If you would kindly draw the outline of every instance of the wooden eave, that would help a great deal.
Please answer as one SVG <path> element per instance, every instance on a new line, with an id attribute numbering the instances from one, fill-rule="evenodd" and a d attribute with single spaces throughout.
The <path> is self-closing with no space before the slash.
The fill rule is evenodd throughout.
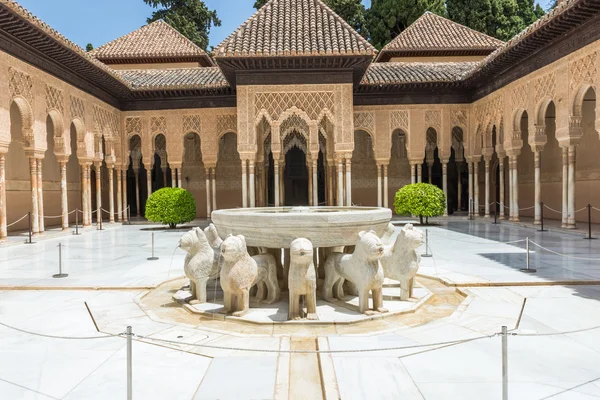
<path id="1" fill-rule="evenodd" d="M 182 63 L 195 62 L 199 63 L 201 67 L 211 67 L 215 66 L 209 56 L 181 56 L 177 57 L 95 57 L 101 62 L 107 65 L 122 64 L 145 64 L 178 63 Z"/>
<path id="2" fill-rule="evenodd" d="M 376 62 L 386 62 L 396 57 L 433 57 L 456 56 L 487 56 L 497 49 L 495 48 L 467 49 L 454 49 L 450 48 L 444 49 L 425 49 L 411 50 L 382 50 L 378 56 Z"/>

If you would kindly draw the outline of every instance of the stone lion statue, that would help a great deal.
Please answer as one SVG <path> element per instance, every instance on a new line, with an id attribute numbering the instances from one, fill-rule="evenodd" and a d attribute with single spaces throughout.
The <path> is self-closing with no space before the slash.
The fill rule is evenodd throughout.
<path id="1" fill-rule="evenodd" d="M 252 257 L 257 264 L 258 270 L 257 277 L 253 285 L 257 285 L 258 289 L 256 297 L 258 301 L 268 304 L 274 303 L 280 300 L 281 296 L 281 291 L 279 287 L 277 276 L 277 265 L 275 257 L 271 254 L 266 253 L 253 256 Z"/>
<path id="2" fill-rule="evenodd" d="M 221 257 L 221 252 L 220 248 L 223 241 L 218 234 L 218 232 L 214 224 L 211 223 L 209 226 L 204 229 L 204 234 L 205 234 L 210 245 L 214 252 L 214 261 L 213 268 L 210 279 L 217 279 L 219 276 L 220 261 Z"/>
<path id="3" fill-rule="evenodd" d="M 289 312 L 288 317 L 290 320 L 302 318 L 302 310 L 300 307 L 300 297 L 304 296 L 307 309 L 306 319 L 311 320 L 317 320 L 316 305 L 316 295 L 317 283 L 315 267 L 313 259 L 313 246 L 310 240 L 303 238 L 295 239 L 291 244 L 290 253 L 291 259 L 288 279 L 289 297 Z"/>
<path id="4" fill-rule="evenodd" d="M 337 299 L 344 299 L 342 286 L 345 279 L 352 282 L 358 290 L 360 312 L 369 315 L 387 312 L 383 305 L 383 294 L 384 272 L 380 261 L 384 253 L 384 247 L 380 239 L 374 231 L 366 232 L 362 231 L 359 235 L 353 254 L 335 253 L 330 254 L 325 264 L 325 272 L 326 276 L 323 288 L 323 298 L 328 301 L 333 300 L 334 288 Z M 372 292 L 373 304 L 373 309 L 369 310 L 369 292 Z"/>
<path id="5" fill-rule="evenodd" d="M 386 251 L 381 263 L 386 277 L 396 280 L 400 282 L 401 291 L 400 296 L 401 300 L 407 300 L 411 297 L 414 279 L 419 268 L 420 257 L 415 250 L 422 245 L 424 240 L 423 234 L 421 230 L 414 228 L 412 224 L 408 224 L 403 227 L 394 243 L 386 247 Z"/>
<path id="6" fill-rule="evenodd" d="M 246 314 L 249 309 L 249 291 L 253 284 L 257 280 L 258 272 L 258 267 L 256 262 L 248 253 L 245 238 L 241 235 L 235 236 L 229 235 L 221 245 L 221 253 L 222 259 L 220 275 L 220 283 L 224 293 L 224 309 L 225 313 L 233 312 L 234 316 L 240 317 Z"/>
<path id="7" fill-rule="evenodd" d="M 385 246 L 387 246 L 392 244 L 392 238 L 395 232 L 395 226 L 391 223 L 389 223 L 384 233 L 381 238 L 382 242 Z"/>
<path id="8" fill-rule="evenodd" d="M 203 231 L 199 228 L 196 228 L 183 235 L 179 241 L 179 247 L 188 253 L 185 259 L 184 266 L 185 275 L 190 279 L 190 286 L 192 298 L 201 303 L 206 303 L 206 286 L 213 271 L 214 261 L 214 252 L 209 243 Z"/>

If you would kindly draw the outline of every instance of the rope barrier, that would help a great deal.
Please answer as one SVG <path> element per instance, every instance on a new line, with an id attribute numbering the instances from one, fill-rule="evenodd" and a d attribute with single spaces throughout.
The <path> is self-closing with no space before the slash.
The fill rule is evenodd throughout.
<path id="1" fill-rule="evenodd" d="M 593 210 L 600 212 L 600 209 L 596 208 L 597 207 L 592 207 Z"/>
<path id="2" fill-rule="evenodd" d="M 28 217 L 29 214 L 25 214 L 23 217 L 16 221 L 12 223 L 7 225 L 6 228 L 9 228 L 24 220 L 24 219 Z"/>
<path id="3" fill-rule="evenodd" d="M 56 218 L 64 218 L 62 217 L 67 216 L 73 214 L 79 210 L 74 210 L 70 212 L 68 212 L 68 213 L 64 215 L 52 216 L 44 216 L 44 218 L 51 218 L 49 219 Z"/>
<path id="4" fill-rule="evenodd" d="M 544 207 L 558 214 L 562 214 L 562 212 L 560 211 L 558 211 L 550 207 L 545 204 L 544 203 Z"/>
<path id="5" fill-rule="evenodd" d="M 595 326 L 593 327 L 580 329 L 562 332 L 546 333 L 533 333 L 529 334 L 521 333 L 511 333 L 511 335 L 518 336 L 535 337 L 550 336 L 565 335 L 578 333 L 595 330 L 600 329 L 600 326 Z"/>
<path id="6" fill-rule="evenodd" d="M 530 240 L 530 243 L 545 251 L 562 257 L 581 260 L 588 261 L 600 261 L 600 258 L 591 258 L 576 256 L 569 255 L 560 253 L 552 250 L 540 245 L 537 243 Z"/>
<path id="7" fill-rule="evenodd" d="M 530 210 L 535 208 L 535 205 L 530 207 L 524 208 L 520 208 L 517 210 L 521 211 L 525 211 Z"/>
<path id="8" fill-rule="evenodd" d="M 490 243 L 478 241 L 468 241 L 460 239 L 452 238 L 452 237 L 436 233 L 437 232 L 430 232 L 432 233 L 437 236 L 438 236 L 451 240 L 459 242 L 474 244 L 489 245 L 510 244 L 514 244 L 519 243 L 526 242 L 526 239 L 517 240 L 513 241 L 502 242 L 498 241 L 494 241 Z M 488 239 L 491 240 L 493 239 Z"/>
<path id="9" fill-rule="evenodd" d="M 31 335 L 36 336 L 53 339 L 68 340 L 91 340 L 111 338 L 118 337 L 122 337 L 123 333 L 117 335 L 113 334 L 105 334 L 101 336 L 74 337 L 64 336 L 60 336 L 45 334 L 29 331 L 22 329 L 0 322 L 0 325 L 12 330 Z"/>
<path id="10" fill-rule="evenodd" d="M 586 206 L 578 210 L 574 211 L 574 213 L 577 213 L 588 209 L 588 206 Z"/>

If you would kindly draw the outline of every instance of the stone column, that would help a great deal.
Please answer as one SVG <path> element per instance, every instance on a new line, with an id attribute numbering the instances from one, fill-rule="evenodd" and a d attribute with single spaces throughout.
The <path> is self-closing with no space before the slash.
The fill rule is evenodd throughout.
<path id="1" fill-rule="evenodd" d="M 280 182 L 279 188 L 280 194 L 280 202 L 283 207 L 285 204 L 285 181 L 284 177 L 285 169 L 285 162 L 282 162 L 279 167 L 280 167 L 280 172 L 279 176 Z"/>
<path id="2" fill-rule="evenodd" d="M 216 167 L 213 167 L 212 170 L 212 205 L 213 211 L 216 210 L 217 210 L 217 203 L 216 198 L 217 200 L 216 191 Z"/>
<path id="3" fill-rule="evenodd" d="M 312 167 L 312 163 L 311 161 L 308 157 L 306 163 L 307 161 L 306 167 L 307 165 L 308 179 L 308 202 L 309 206 L 313 206 L 314 205 L 313 201 L 314 199 L 312 194 L 313 190 L 313 180 Z"/>
<path id="4" fill-rule="evenodd" d="M 343 159 L 339 157 L 338 162 L 338 181 L 337 185 L 338 189 L 338 197 L 337 195 L 338 205 L 340 207 L 344 206 L 344 192 L 343 165 Z"/>
<path id="5" fill-rule="evenodd" d="M 457 203 L 456 208 L 457 212 L 462 210 L 462 162 L 458 162 L 456 163 L 457 169 L 457 173 L 458 177 L 457 182 Z"/>
<path id="6" fill-rule="evenodd" d="M 447 160 L 443 160 L 442 165 L 442 177 L 443 189 L 446 201 L 446 203 L 444 211 L 444 216 L 448 216 L 448 194 L 447 173 L 447 166 L 448 162 Z"/>
<path id="7" fill-rule="evenodd" d="M 469 213 L 473 212 L 474 215 L 475 210 L 473 209 L 474 191 L 474 186 L 473 167 L 473 163 L 470 161 L 468 161 L 468 186 L 469 184 L 468 193 L 469 191 L 468 207 Z"/>
<path id="8" fill-rule="evenodd" d="M 140 196 L 139 175 L 139 168 L 135 168 L 137 169 L 134 169 L 135 179 L 136 199 L 136 208 L 137 216 L 139 217 L 141 216 L 140 201 Z"/>
<path id="9" fill-rule="evenodd" d="M 32 233 L 39 233 L 39 222 L 38 205 L 39 207 L 38 198 L 38 191 L 37 184 L 38 186 L 37 168 L 38 166 L 37 161 L 34 157 L 29 158 L 30 168 L 31 196 L 32 195 L 31 201 L 32 201 L 31 217 Z"/>
<path id="10" fill-rule="evenodd" d="M 69 218 L 67 184 L 67 162 L 68 161 L 64 160 L 59 161 L 61 180 L 61 204 L 62 226 L 62 230 L 68 230 L 69 226 Z"/>
<path id="11" fill-rule="evenodd" d="M 327 188 L 329 195 L 328 204 L 329 206 L 333 206 L 335 205 L 334 200 L 334 190 L 333 192 L 334 181 L 333 177 L 335 168 L 334 165 L 329 165 L 329 161 L 328 164 L 328 172 L 327 176 L 328 188 Z"/>
<path id="12" fill-rule="evenodd" d="M 100 224 L 100 220 L 102 219 L 102 198 L 101 175 L 101 169 L 102 163 L 98 162 L 94 164 L 96 173 L 96 209 L 97 207 L 96 214 L 97 224 Z"/>
<path id="13" fill-rule="evenodd" d="M 115 167 L 111 166 L 108 168 L 109 180 L 109 220 L 110 224 L 115 222 L 115 218 L 114 213 L 115 215 L 114 198 L 114 168 Z"/>
<path id="14" fill-rule="evenodd" d="M 247 171 L 247 161 L 243 158 L 241 162 L 242 174 L 242 198 L 243 196 L 242 207 L 244 208 L 248 208 L 248 192 Z"/>
<path id="15" fill-rule="evenodd" d="M 541 162 L 540 151 L 536 150 L 534 152 L 534 210 L 535 208 L 534 217 L 534 225 L 538 225 L 541 224 Z"/>
<path id="16" fill-rule="evenodd" d="M 377 164 L 377 205 L 378 207 L 382 207 L 382 169 L 380 164 Z"/>
<path id="17" fill-rule="evenodd" d="M 390 207 L 389 206 L 389 197 L 388 176 L 388 166 L 387 164 L 383 164 L 383 175 L 384 185 L 383 202 L 383 206 L 386 208 Z"/>
<path id="18" fill-rule="evenodd" d="M 82 226 L 88 226 L 87 219 L 87 198 L 86 175 L 86 166 L 80 164 L 81 196 Z"/>
<path id="19" fill-rule="evenodd" d="M 428 174 L 428 183 L 431 184 L 432 184 L 432 173 L 433 161 L 427 162 Z"/>
<path id="20" fill-rule="evenodd" d="M 576 228 L 575 201 L 576 167 L 576 145 L 571 145 L 568 149 L 569 162 L 568 167 L 568 215 L 567 228 L 572 229 Z"/>
<path id="21" fill-rule="evenodd" d="M 7 219 L 6 196 L 6 182 L 5 153 L 0 153 L 0 240 L 5 240 L 7 237 Z"/>
<path id="22" fill-rule="evenodd" d="M 152 187 L 152 171 L 153 167 L 151 164 L 148 166 L 146 166 L 146 170 L 147 188 L 147 198 L 149 198 L 153 192 Z"/>
<path id="23" fill-rule="evenodd" d="M 280 207 L 280 185 L 279 162 L 274 156 L 274 197 L 275 207 Z"/>
<path id="24" fill-rule="evenodd" d="M 92 212 L 93 214 L 92 205 L 92 199 L 91 190 L 92 186 L 91 177 L 91 167 L 92 163 L 90 163 L 86 165 L 86 181 L 87 199 L 88 221 L 88 225 L 91 226 L 93 221 L 92 220 Z"/>
<path id="25" fill-rule="evenodd" d="M 212 217 L 211 216 L 212 209 L 211 208 L 211 196 L 210 189 L 211 185 L 210 178 L 210 168 L 205 168 L 205 177 L 206 197 L 207 217 L 208 218 Z"/>
<path id="26" fill-rule="evenodd" d="M 43 180 L 42 171 L 43 173 L 42 164 L 42 159 L 37 159 L 37 179 L 38 201 L 38 207 L 39 229 L 39 233 L 43 233 L 45 231 L 44 216 L 43 190 Z"/>
<path id="27" fill-rule="evenodd" d="M 505 217 L 505 209 L 504 211 L 505 203 L 505 188 L 504 169 L 504 165 L 505 157 L 502 153 L 499 156 L 499 208 L 498 206 L 499 212 L 499 219 L 504 221 Z"/>
<path id="28" fill-rule="evenodd" d="M 562 160 L 563 164 L 562 185 L 562 222 L 561 227 L 566 228 L 568 224 L 568 174 L 569 162 L 568 147 L 562 147 Z"/>
<path id="29" fill-rule="evenodd" d="M 255 184 L 255 164 L 253 160 L 249 160 L 249 207 L 254 208 L 256 207 Z"/>
<path id="30" fill-rule="evenodd" d="M 417 170 L 416 164 L 411 164 L 411 184 L 417 183 L 416 182 L 416 168 Z"/>
<path id="31" fill-rule="evenodd" d="M 513 176 L 513 221 L 518 223 L 520 219 L 519 212 L 519 199 L 518 195 L 519 191 L 518 176 L 518 171 L 517 169 L 518 165 L 517 156 L 513 156 L 511 161 L 512 165 L 511 167 Z"/>
<path id="32" fill-rule="evenodd" d="M 349 158 L 346 158 L 346 201 L 348 206 L 352 206 L 352 196 L 351 175 L 351 158 L 347 157 Z"/>
<path id="33" fill-rule="evenodd" d="M 490 216 L 490 163 L 491 159 L 487 157 L 484 159 L 485 169 L 485 208 L 484 206 L 485 212 L 484 216 L 487 218 L 491 217 Z"/>
<path id="34" fill-rule="evenodd" d="M 177 177 L 176 168 L 172 166 L 171 171 L 172 187 L 175 188 L 177 187 Z"/>
<path id="35" fill-rule="evenodd" d="M 418 183 L 422 183 L 422 164 L 417 164 L 417 181 Z"/>
<path id="36" fill-rule="evenodd" d="M 313 192 L 313 205 L 316 207 L 320 206 L 319 205 L 318 190 L 319 185 L 318 184 L 318 163 L 313 156 L 312 170 L 313 174 L 312 180 Z"/>
<path id="37" fill-rule="evenodd" d="M 475 217 L 480 215 L 479 204 L 479 177 L 478 173 L 479 169 L 479 161 L 474 161 L 473 166 L 473 170 L 474 192 L 474 213 Z"/>
<path id="38" fill-rule="evenodd" d="M 122 171 L 123 178 L 122 185 L 122 190 L 123 204 L 122 208 L 123 212 L 123 221 L 127 219 L 128 215 L 128 197 L 127 176 L 127 170 L 125 169 L 123 170 Z"/>
<path id="39" fill-rule="evenodd" d="M 514 219 L 514 201 L 513 174 L 513 170 L 512 168 L 511 157 L 509 157 L 509 185 L 508 183 L 509 191 L 509 221 L 513 221 Z"/>
<path id="40" fill-rule="evenodd" d="M 182 187 L 181 170 L 181 166 L 178 166 L 177 170 L 176 168 L 177 178 L 177 187 L 180 188 Z"/>
<path id="41" fill-rule="evenodd" d="M 118 166 L 117 166 L 116 170 L 117 176 L 117 221 L 122 223 L 123 219 L 123 212 L 122 191 L 122 168 Z"/>

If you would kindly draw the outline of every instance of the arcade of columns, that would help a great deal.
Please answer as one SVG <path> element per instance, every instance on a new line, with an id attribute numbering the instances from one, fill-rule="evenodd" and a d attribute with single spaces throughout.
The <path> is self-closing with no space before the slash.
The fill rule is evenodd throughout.
<path id="1" fill-rule="evenodd" d="M 237 108 L 121 112 L 48 74 L 5 54 L 0 59 L 0 74 L 2 105 L 0 113 L 0 195 L 0 238 L 7 237 L 8 225 L 24 215 L 17 210 L 31 211 L 33 233 L 44 232 L 47 221 L 44 214 L 47 181 L 42 173 L 50 145 L 47 139 L 50 125 L 53 132 L 53 159 L 58 163 L 61 225 L 66 230 L 74 218 L 69 202 L 69 187 L 75 181 L 80 187 L 83 226 L 91 226 L 94 212 L 97 217 L 107 202 L 109 222 L 122 221 L 131 203 L 140 211 L 140 169 L 153 170 L 154 154 L 160 154 L 164 185 L 167 181 L 167 162 L 171 173 L 171 186 L 184 186 L 181 171 L 184 166 L 184 136 L 190 133 L 198 134 L 204 175 L 191 178 L 203 182 L 207 215 L 217 208 L 219 141 L 226 133 L 235 133 L 241 168 L 241 207 L 268 206 L 267 154 L 272 154 L 274 165 L 274 206 L 284 204 L 283 177 L 285 148 L 293 138 L 306 154 L 309 173 L 310 204 L 319 204 L 317 162 L 320 151 L 325 161 L 326 204 L 340 206 L 352 204 L 352 153 L 354 149 L 354 131 L 365 131 L 370 137 L 376 165 L 377 206 L 388 207 L 390 198 L 388 168 L 390 164 L 393 135 L 404 135 L 411 182 L 422 181 L 424 160 L 430 180 L 435 149 L 442 166 L 442 188 L 448 193 L 447 169 L 453 152 L 457 168 L 463 168 L 462 159 L 466 160 L 468 175 L 468 196 L 475 211 L 482 205 L 484 216 L 491 216 L 493 168 L 498 169 L 499 215 L 503 219 L 507 202 L 509 220 L 518 221 L 520 217 L 519 200 L 524 187 L 519 181 L 524 150 L 528 145 L 533 155 L 534 178 L 532 187 L 535 223 L 540 223 L 543 179 L 541 169 L 544 150 L 553 135 L 561 150 L 562 159 L 547 159 L 547 163 L 562 163 L 561 191 L 551 194 L 561 198 L 562 226 L 573 228 L 576 222 L 577 147 L 585 137 L 587 141 L 600 130 L 600 119 L 596 113 L 585 117 L 585 102 L 595 102 L 595 91 L 599 76 L 597 43 L 593 43 L 488 95 L 472 104 L 446 105 L 354 106 L 352 85 L 239 86 Z M 31 198 L 28 208 L 19 199 L 24 183 L 7 179 L 6 171 L 17 163 L 28 163 L 28 182 Z M 20 144 L 24 159 L 7 164 L 7 153 Z M 127 190 L 129 155 L 136 178 L 135 193 Z M 80 176 L 69 175 L 67 165 L 73 158 L 78 163 Z M 153 191 L 151 173 L 146 173 L 147 195 Z M 163 148 L 156 147 L 159 134 L 165 139 Z M 551 107 L 554 126 L 550 129 L 548 123 Z M 95 210 L 92 206 L 92 184 L 95 188 Z M 12 227 L 23 229 L 25 221 Z"/>

